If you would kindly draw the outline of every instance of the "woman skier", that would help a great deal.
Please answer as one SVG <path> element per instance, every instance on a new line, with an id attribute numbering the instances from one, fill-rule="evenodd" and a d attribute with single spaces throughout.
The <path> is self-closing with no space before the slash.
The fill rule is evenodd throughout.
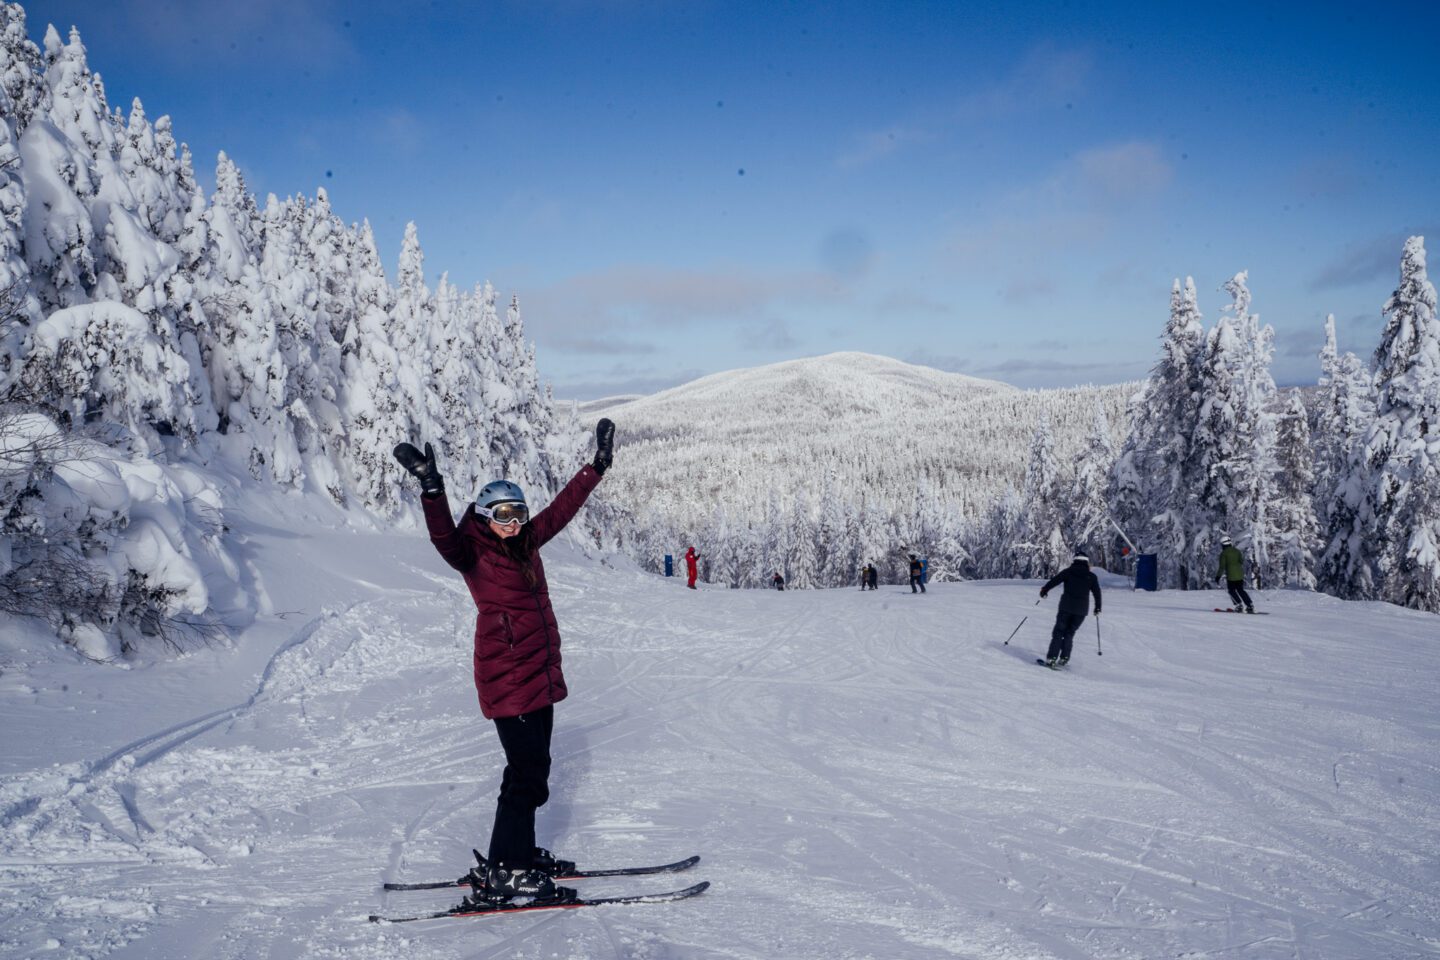
<path id="1" fill-rule="evenodd" d="M 422 453 L 408 442 L 395 446 L 394 457 L 420 482 L 422 506 L 430 538 L 443 559 L 462 575 L 478 609 L 474 637 L 474 673 L 482 714 L 493 722 L 506 759 L 486 863 L 470 874 L 476 897 L 502 902 L 517 897 L 562 901 L 575 898 L 575 891 L 554 885 L 553 875 L 574 869 L 573 863 L 558 861 L 535 843 L 535 811 L 547 801 L 554 706 L 568 695 L 561 669 L 560 636 L 538 550 L 564 528 L 582 506 L 613 460 L 614 423 L 603 418 L 596 427 L 597 449 L 592 463 L 582 468 L 546 508 L 531 517 L 522 489 L 506 479 L 487 483 L 456 525 L 430 443 Z"/>

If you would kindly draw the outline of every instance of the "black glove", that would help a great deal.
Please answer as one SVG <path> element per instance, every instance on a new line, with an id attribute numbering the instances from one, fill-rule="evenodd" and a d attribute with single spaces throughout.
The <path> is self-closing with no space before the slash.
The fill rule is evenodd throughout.
<path id="1" fill-rule="evenodd" d="M 596 434 L 596 441 L 597 449 L 591 465 L 602 477 L 613 461 L 614 424 L 609 418 L 603 418 L 597 423 Z"/>
<path id="2" fill-rule="evenodd" d="M 1048 591 L 1043 588 L 1040 592 L 1040 596 L 1043 600 L 1043 598 L 1047 597 Z"/>
<path id="3" fill-rule="evenodd" d="M 406 441 L 395 446 L 393 453 L 396 460 L 412 475 L 420 481 L 422 495 L 428 497 L 438 496 L 444 493 L 444 483 L 437 466 L 431 444 L 426 442 L 423 454 L 414 446 Z"/>

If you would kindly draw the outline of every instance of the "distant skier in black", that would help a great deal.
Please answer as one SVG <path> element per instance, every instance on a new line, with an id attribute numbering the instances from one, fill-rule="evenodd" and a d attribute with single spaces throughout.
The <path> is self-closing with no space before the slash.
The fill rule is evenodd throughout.
<path id="1" fill-rule="evenodd" d="M 878 589 L 878 572 L 875 566 L 872 564 L 868 566 L 867 583 L 870 590 L 874 590 Z"/>
<path id="2" fill-rule="evenodd" d="M 1219 559 L 1219 566 L 1216 577 L 1225 579 L 1234 610 L 1238 611 L 1242 609 L 1251 615 L 1255 612 L 1251 598 L 1244 588 L 1244 558 L 1229 536 L 1223 536 L 1221 540 L 1222 549 Z"/>
<path id="3" fill-rule="evenodd" d="M 772 577 L 772 584 L 775 589 L 783 591 L 784 589 L 784 576 L 777 570 Z"/>
<path id="4" fill-rule="evenodd" d="M 912 589 L 912 593 L 925 593 L 926 591 L 924 580 L 924 566 L 916 554 L 909 554 L 910 563 L 909 568 L 910 584 Z"/>
<path id="5" fill-rule="evenodd" d="M 1059 605 L 1045 664 L 1053 669 L 1068 663 L 1071 653 L 1074 634 L 1087 615 L 1088 603 L 1087 593 L 1094 596 L 1094 614 L 1098 617 L 1101 611 L 1101 592 L 1097 576 L 1090 570 L 1088 555 L 1077 552 L 1068 568 L 1048 581 L 1040 590 L 1040 598 L 1045 598 L 1050 590 L 1063 583 L 1063 592 Z"/>

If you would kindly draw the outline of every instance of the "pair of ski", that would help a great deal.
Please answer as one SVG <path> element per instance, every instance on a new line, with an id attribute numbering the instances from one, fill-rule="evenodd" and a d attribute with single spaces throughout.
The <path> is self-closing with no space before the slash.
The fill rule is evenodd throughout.
<path id="1" fill-rule="evenodd" d="M 1036 658 L 1035 663 L 1057 671 L 1065 669 L 1065 665 L 1055 664 L 1052 665 L 1048 660 L 1041 658 Z"/>
<path id="2" fill-rule="evenodd" d="M 1247 611 L 1235 608 L 1214 608 L 1214 612 L 1239 613 L 1243 613 Z M 1255 615 L 1268 615 L 1268 613 L 1263 611 L 1251 611 L 1249 612 Z"/>
<path id="3" fill-rule="evenodd" d="M 602 897 L 578 897 L 541 900 L 484 902 L 470 898 L 447 910 L 402 917 L 370 916 L 369 921 L 394 923 L 443 918 L 480 916 L 617 904 L 673 902 L 696 896 L 708 889 L 709 881 L 703 881 L 686 888 L 654 894 Z M 671 863 L 651 866 L 588 870 L 572 870 L 553 877 L 558 882 L 605 877 L 634 876 L 683 872 L 701 861 L 698 855 Z M 470 888 L 470 874 L 456 880 L 412 883 L 387 882 L 382 885 L 385 891 L 401 891 Z M 486 868 L 486 860 L 476 851 L 479 872 L 482 876 Z"/>

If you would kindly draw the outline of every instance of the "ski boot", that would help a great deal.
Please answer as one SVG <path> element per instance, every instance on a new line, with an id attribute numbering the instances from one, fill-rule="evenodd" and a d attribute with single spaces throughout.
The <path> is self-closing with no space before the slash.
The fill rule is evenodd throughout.
<path id="1" fill-rule="evenodd" d="M 1060 661 L 1054 657 L 1046 658 L 1045 664 L 1049 669 L 1055 670 L 1059 668 Z"/>
<path id="2" fill-rule="evenodd" d="M 1068 663 L 1069 657 L 1062 657 L 1057 661 L 1058 667 L 1063 667 L 1069 664 Z"/>
<path id="3" fill-rule="evenodd" d="M 547 849 L 535 847 L 531 867 L 552 878 L 568 876 L 576 870 L 576 862 L 555 858 Z M 477 865 L 471 868 L 466 878 L 474 891 L 479 892 L 488 886 L 490 864 L 485 856 L 472 849 Z"/>
<path id="4" fill-rule="evenodd" d="M 475 895 L 490 903 L 505 902 L 518 898 L 534 902 L 561 903 L 576 899 L 579 893 L 571 888 L 557 886 L 549 874 L 534 868 L 521 868 L 511 869 L 499 863 L 488 866 L 483 890 L 475 890 Z"/>
<path id="5" fill-rule="evenodd" d="M 554 882 L 554 876 L 562 876 L 575 871 L 574 862 L 555 859 L 549 852 L 537 847 L 532 867 L 510 870 L 499 864 L 492 864 L 477 850 L 472 850 L 477 862 L 467 875 L 472 895 L 466 900 L 473 905 L 502 903 L 516 897 L 539 900 L 562 902 L 573 899 L 578 895 L 574 889 L 557 886 Z"/>
<path id="6" fill-rule="evenodd" d="M 1254 610 L 1253 606 L 1248 606 L 1250 607 L 1246 607 L 1244 612 L 1248 614 L 1255 614 L 1256 611 Z"/>
<path id="7" fill-rule="evenodd" d="M 535 847 L 532 862 L 533 868 L 541 871 L 552 877 L 566 876 L 572 873 L 576 868 L 576 862 L 556 858 L 545 848 Z"/>

